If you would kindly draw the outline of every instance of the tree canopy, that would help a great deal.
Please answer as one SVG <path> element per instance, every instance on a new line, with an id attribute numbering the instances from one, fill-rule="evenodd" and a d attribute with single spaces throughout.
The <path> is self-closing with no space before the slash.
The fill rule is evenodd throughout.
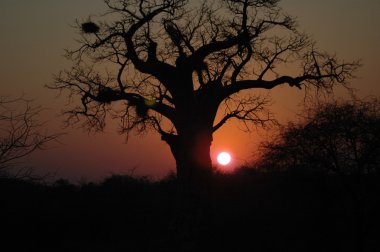
<path id="1" fill-rule="evenodd" d="M 378 100 L 373 99 L 366 101 L 357 100 L 342 102 L 332 102 L 311 108 L 300 123 L 290 123 L 281 129 L 280 133 L 271 140 L 263 144 L 264 151 L 262 159 L 259 163 L 259 167 L 268 170 L 281 170 L 294 169 L 306 171 L 314 171 L 321 172 L 326 174 L 333 173 L 340 175 L 352 175 L 358 177 L 367 174 L 379 172 L 380 160 L 380 104 Z"/>
<path id="2" fill-rule="evenodd" d="M 240 0 L 204 1 L 196 4 L 183 0 L 162 0 L 148 1 L 106 0 L 107 10 L 102 21 L 94 21 L 78 22 L 78 27 L 81 32 L 80 47 L 74 50 L 67 51 L 67 56 L 73 60 L 74 66 L 56 77 L 54 88 L 66 90 L 81 97 L 82 104 L 69 112 L 75 117 L 84 115 L 89 127 L 101 130 L 105 124 L 105 115 L 109 112 L 122 118 L 124 132 L 134 129 L 144 131 L 148 126 L 164 133 L 161 122 L 163 117 L 170 122 L 169 133 L 177 131 L 180 127 L 177 115 L 182 103 L 195 105 L 200 104 L 202 109 L 215 109 L 224 101 L 234 101 L 235 106 L 230 105 L 221 121 L 214 123 L 214 131 L 231 118 L 237 118 L 242 120 L 259 119 L 257 113 L 263 102 L 255 96 L 241 99 L 233 97 L 242 90 L 262 88 L 269 89 L 285 84 L 299 88 L 312 86 L 322 90 L 332 89 L 335 83 L 346 85 L 354 69 L 358 66 L 357 62 L 347 63 L 339 60 L 334 56 L 318 50 L 316 44 L 305 34 L 298 31 L 295 19 L 282 11 L 277 0 Z M 114 111 L 110 105 L 115 101 L 122 101 L 126 103 L 124 108 Z M 292 62 L 291 72 L 286 66 Z M 209 121 L 214 119 L 211 115 Z"/>
<path id="3" fill-rule="evenodd" d="M 211 168 L 210 149 L 213 133 L 231 119 L 235 119 L 256 124 L 264 124 L 272 119 L 266 111 L 267 99 L 257 94 L 254 90 L 271 89 L 283 85 L 303 89 L 312 88 L 322 91 L 332 91 L 335 85 L 347 85 L 359 63 L 340 60 L 336 57 L 318 49 L 317 44 L 304 33 L 298 31 L 296 19 L 285 13 L 281 8 L 278 0 L 230 0 L 208 1 L 164 0 L 105 0 L 107 11 L 96 20 L 77 21 L 80 34 L 79 45 L 77 49 L 67 51 L 67 55 L 73 62 L 73 67 L 58 74 L 51 88 L 68 92 L 71 98 L 77 98 L 81 101 L 67 111 L 69 123 L 80 121 L 89 129 L 103 130 L 108 115 L 121 121 L 121 133 L 128 133 L 134 130 L 141 132 L 154 129 L 170 147 L 177 163 L 177 170 L 185 177 L 194 176 L 194 167 Z"/>

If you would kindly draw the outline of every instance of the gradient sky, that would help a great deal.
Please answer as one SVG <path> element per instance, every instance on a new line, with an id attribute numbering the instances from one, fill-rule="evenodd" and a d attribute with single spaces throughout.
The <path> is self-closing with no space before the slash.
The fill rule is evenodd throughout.
<path id="1" fill-rule="evenodd" d="M 161 141 L 158 135 L 148 134 L 143 137 L 131 137 L 126 145 L 124 137 L 116 134 L 116 123 L 110 123 L 104 134 L 90 135 L 79 129 L 62 129 L 63 118 L 58 115 L 67 103 L 64 96 L 57 97 L 57 93 L 43 87 L 52 82 L 52 75 L 71 65 L 63 56 L 65 48 L 74 48 L 77 31 L 71 27 L 75 19 L 84 20 L 92 14 L 100 14 L 104 9 L 103 0 L 0 0 L 0 27 L 2 35 L 0 41 L 1 54 L 0 59 L 0 95 L 16 97 L 23 94 L 28 98 L 33 98 L 36 104 L 48 108 L 41 116 L 42 120 L 47 121 L 47 131 L 52 132 L 67 132 L 66 136 L 61 139 L 62 145 L 54 144 L 51 149 L 36 153 L 26 161 L 40 171 L 47 171 L 58 174 L 56 176 L 70 179 L 74 182 L 84 179 L 93 181 L 112 174 L 128 174 L 133 168 L 135 175 L 147 175 L 155 179 L 160 178 L 175 168 L 175 164 L 168 147 Z M 283 0 L 281 4 L 286 12 L 298 18 L 300 30 L 305 31 L 318 42 L 319 48 L 335 54 L 346 61 L 361 59 L 364 66 L 355 74 L 359 77 L 350 83 L 361 98 L 370 95 L 380 97 L 380 35 L 378 31 L 380 26 L 380 0 Z M 219 150 L 227 150 L 233 153 L 235 166 L 249 161 L 263 133 L 258 136 L 256 132 L 248 133 L 240 132 L 238 123 L 231 123 L 215 134 L 212 149 L 213 160 Z M 293 89 L 283 86 L 270 91 L 273 102 L 272 110 L 281 122 L 291 120 L 300 109 L 298 105 L 303 100 L 303 92 L 297 89 Z M 344 91 L 338 91 L 338 96 L 345 96 Z"/>

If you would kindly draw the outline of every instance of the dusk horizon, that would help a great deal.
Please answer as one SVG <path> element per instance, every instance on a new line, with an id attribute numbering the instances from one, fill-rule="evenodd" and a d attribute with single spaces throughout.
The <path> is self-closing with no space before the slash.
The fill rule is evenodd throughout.
<path id="1" fill-rule="evenodd" d="M 52 133 L 67 133 L 59 139 L 62 144 L 54 144 L 47 150 L 36 152 L 24 162 L 39 171 L 53 173 L 58 177 L 66 178 L 72 181 L 78 181 L 83 178 L 98 181 L 110 174 L 128 174 L 133 168 L 136 175 L 143 175 L 158 179 L 175 170 L 175 160 L 171 157 L 169 148 L 158 135 L 149 133 L 144 136 L 130 136 L 125 145 L 125 136 L 118 134 L 117 120 L 109 120 L 104 133 L 89 134 L 78 126 L 62 128 L 65 118 L 60 111 L 67 109 L 69 103 L 64 94 L 60 96 L 55 92 L 44 87 L 53 83 L 53 76 L 69 66 L 69 62 L 63 57 L 64 49 L 75 49 L 78 45 L 75 41 L 78 37 L 78 33 L 73 27 L 75 20 L 84 21 L 91 17 L 96 17 L 107 9 L 102 1 L 89 1 L 57 3 L 53 4 L 49 1 L 41 1 L 37 3 L 4 1 L 0 4 L 3 20 L 1 27 L 6 34 L 0 43 L 5 50 L 1 60 L 2 74 L 0 78 L 1 86 L 1 96 L 13 98 L 23 96 L 34 101 L 35 106 L 41 106 L 46 109 L 40 115 L 41 121 L 47 121 L 46 130 Z M 379 49 L 377 45 L 380 39 L 375 27 L 380 23 L 378 12 L 380 8 L 377 1 L 358 2 L 354 1 L 345 1 L 313 2 L 284 0 L 279 3 L 285 12 L 297 18 L 300 30 L 305 32 L 317 41 L 318 47 L 348 61 L 360 60 L 363 65 L 355 74 L 356 78 L 349 82 L 358 97 L 379 96 L 380 92 L 378 87 L 379 77 L 375 74 L 378 67 Z M 250 133 L 244 132 L 244 125 L 232 120 L 214 135 L 211 152 L 214 166 L 216 163 L 216 155 L 222 151 L 230 151 L 234 157 L 231 169 L 251 162 L 261 140 L 265 140 L 266 131 L 253 129 Z M 296 114 L 300 113 L 305 91 L 292 88 L 279 87 L 267 92 L 273 104 L 268 108 L 282 124 L 294 119 Z M 336 89 L 334 96 L 349 99 L 349 92 L 342 89 Z"/>
<path id="2" fill-rule="evenodd" d="M 380 46 L 380 0 L 304 0 L 117 0 L 19 1 L 5 0 L 0 3 L 1 22 L 0 95 L 0 191 L 3 234 L 0 245 L 10 251 L 128 251 L 141 252 L 258 251 L 323 252 L 327 251 L 370 252 L 379 250 L 380 200 Z"/>

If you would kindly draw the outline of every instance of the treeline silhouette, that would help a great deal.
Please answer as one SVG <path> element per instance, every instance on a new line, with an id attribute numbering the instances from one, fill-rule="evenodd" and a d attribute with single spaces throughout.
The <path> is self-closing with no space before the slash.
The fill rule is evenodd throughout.
<path id="1" fill-rule="evenodd" d="M 185 201 L 177 183 L 181 183 L 173 173 L 159 181 L 152 181 L 147 178 L 122 175 L 113 175 L 98 183 L 86 182 L 76 185 L 62 179 L 49 183 L 5 177 L 0 178 L 1 222 L 2 233 L 0 246 L 13 251 L 210 251 L 379 251 L 380 196 L 380 107 L 377 99 L 369 102 L 357 101 L 349 103 L 331 103 L 312 109 L 299 123 L 290 123 L 262 145 L 261 157 L 252 166 L 242 167 L 231 174 L 222 173 L 216 169 L 207 184 L 192 201 L 193 205 Z M 182 202 L 191 209 L 187 211 L 183 207 Z"/>
<path id="2" fill-rule="evenodd" d="M 145 178 L 136 178 L 129 176 L 114 175 L 99 183 L 84 183 L 80 185 L 74 185 L 65 180 L 59 180 L 51 185 L 12 179 L 2 179 L 0 183 L 2 207 L 2 246 L 10 246 L 11 251 L 252 251 L 355 251 L 367 251 L 378 246 L 379 208 L 379 196 L 380 188 L 377 176 L 365 175 L 362 191 L 363 196 L 360 216 L 357 216 L 352 201 L 339 176 L 308 172 L 283 171 L 279 172 L 260 172 L 251 168 L 240 168 L 233 174 L 216 174 L 201 203 L 201 216 L 192 241 L 184 245 L 181 239 L 176 239 L 176 230 L 173 230 L 173 217 L 176 213 L 176 179 L 173 175 L 155 183 Z"/>

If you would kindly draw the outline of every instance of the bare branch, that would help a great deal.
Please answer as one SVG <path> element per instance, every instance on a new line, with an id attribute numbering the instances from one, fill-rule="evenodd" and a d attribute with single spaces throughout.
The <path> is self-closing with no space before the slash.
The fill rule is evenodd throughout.
<path id="1" fill-rule="evenodd" d="M 276 121 L 273 116 L 270 112 L 265 109 L 269 105 L 270 101 L 267 97 L 256 96 L 252 96 L 244 99 L 235 100 L 231 98 L 226 100 L 225 105 L 225 114 L 220 121 L 216 123 L 213 127 L 214 132 L 221 128 L 225 123 L 231 119 L 236 119 L 244 123 L 248 131 L 251 127 L 247 126 L 248 121 L 252 125 L 257 126 L 259 125 L 263 127 L 272 124 L 276 124 Z"/>
<path id="2" fill-rule="evenodd" d="M 107 17 L 109 21 L 85 21 L 87 28 L 77 22 L 82 36 L 77 50 L 67 52 L 74 62 L 74 68 L 57 76 L 53 89 L 69 91 L 69 98 L 79 97 L 81 103 L 68 110 L 70 124 L 86 117 L 84 126 L 102 131 L 106 123 L 108 114 L 121 120 L 123 131 L 128 132 L 135 129 L 139 132 L 152 129 L 163 135 L 172 132 L 163 130 L 164 120 L 177 132 L 185 132 L 190 125 L 207 128 L 207 132 L 215 131 L 232 118 L 247 122 L 259 123 L 269 121 L 268 115 L 261 110 L 266 103 L 260 103 L 260 99 L 245 99 L 238 96 L 240 91 L 251 89 L 270 89 L 286 84 L 292 87 L 307 88 L 329 92 L 337 85 L 347 86 L 355 70 L 360 66 L 359 62 L 346 62 L 339 60 L 336 56 L 317 50 L 315 43 L 304 34 L 297 31 L 296 20 L 282 11 L 278 4 L 280 0 L 234 0 L 202 1 L 197 4 L 184 0 L 105 0 L 108 10 L 103 17 Z M 220 121 L 213 125 L 216 113 L 228 103 L 228 110 Z"/>
<path id="3" fill-rule="evenodd" d="M 44 122 L 38 122 L 36 118 L 43 110 L 39 107 L 32 107 L 29 101 L 22 99 L 24 98 L 11 99 L 7 99 L 1 96 L 0 101 L 0 172 L 4 172 L 8 173 L 13 169 L 16 164 L 16 162 L 38 150 L 43 149 L 48 143 L 56 140 L 62 134 L 50 134 L 41 132 L 44 125 Z M 10 175 L 20 178 L 31 174 L 32 172 L 29 167 L 24 169 L 19 169 L 19 171 Z M 15 110 L 14 107 L 21 104 L 25 106 L 23 110 Z"/>

